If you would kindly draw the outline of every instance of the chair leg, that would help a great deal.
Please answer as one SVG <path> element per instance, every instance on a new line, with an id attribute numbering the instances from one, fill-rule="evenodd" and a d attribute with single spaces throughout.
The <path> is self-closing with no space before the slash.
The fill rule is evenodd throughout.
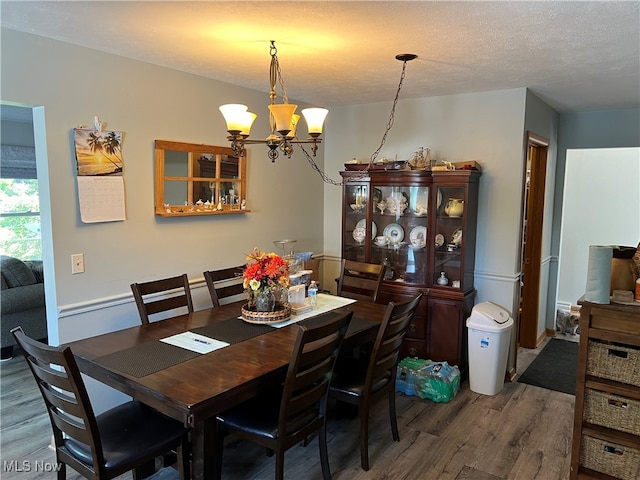
<path id="1" fill-rule="evenodd" d="M 185 438 L 177 450 L 177 466 L 180 480 L 191 480 L 191 453 L 190 444 L 188 438 Z"/>
<path id="2" fill-rule="evenodd" d="M 395 393 L 395 389 L 391 389 L 389 392 L 389 412 L 391 424 L 392 433 L 394 441 L 399 442 L 400 440 L 397 421 L 396 410 L 396 404 L 395 402 L 396 398 Z"/>
<path id="3" fill-rule="evenodd" d="M 284 478 L 284 451 L 285 450 L 281 449 L 277 451 L 276 456 L 276 470 L 275 479 L 278 480 L 283 480 Z"/>
<path id="4" fill-rule="evenodd" d="M 369 469 L 368 446 L 368 434 L 369 412 L 369 408 L 368 401 L 362 401 L 360 409 L 360 439 L 361 461 L 361 466 L 363 470 L 368 471 Z"/>
<path id="5" fill-rule="evenodd" d="M 323 476 L 323 480 L 330 480 L 331 478 L 330 468 L 328 456 L 327 442 L 326 427 L 326 418 L 325 420 L 325 424 L 321 427 L 318 441 L 319 443 L 320 455 L 322 472 Z"/>
<path id="6" fill-rule="evenodd" d="M 213 468 L 213 479 L 217 480 L 221 480 L 222 476 L 222 469 L 223 455 L 224 445 L 225 427 L 220 422 L 216 421 L 215 426 L 213 444 L 214 455 Z"/>

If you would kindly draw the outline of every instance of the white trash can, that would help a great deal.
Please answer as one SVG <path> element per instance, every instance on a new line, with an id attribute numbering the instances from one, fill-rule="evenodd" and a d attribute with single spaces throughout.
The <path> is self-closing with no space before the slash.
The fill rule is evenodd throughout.
<path id="1" fill-rule="evenodd" d="M 512 330 L 514 322 L 507 310 L 491 302 L 483 302 L 473 307 L 471 314 L 466 323 L 468 330 L 469 375 L 470 389 L 475 392 L 486 395 L 495 395 L 503 389 Z"/>

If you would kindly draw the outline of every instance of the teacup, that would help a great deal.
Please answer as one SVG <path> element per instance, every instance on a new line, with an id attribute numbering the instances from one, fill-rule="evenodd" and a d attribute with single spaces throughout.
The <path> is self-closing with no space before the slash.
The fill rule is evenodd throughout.
<path id="1" fill-rule="evenodd" d="M 387 244 L 387 238 L 384 236 L 376 236 L 374 240 L 374 242 L 377 244 L 375 245 L 383 246 Z"/>

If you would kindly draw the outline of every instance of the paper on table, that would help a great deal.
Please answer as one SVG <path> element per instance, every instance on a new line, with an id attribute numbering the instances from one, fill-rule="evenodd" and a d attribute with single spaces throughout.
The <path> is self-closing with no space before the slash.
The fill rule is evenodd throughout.
<path id="1" fill-rule="evenodd" d="M 161 339 L 161 341 L 169 344 L 200 353 L 205 354 L 229 345 L 229 343 L 210 338 L 205 336 L 188 331 Z"/>
<path id="2" fill-rule="evenodd" d="M 305 319 L 323 314 L 335 309 L 343 307 L 356 302 L 356 300 L 344 297 L 325 294 L 317 294 L 317 305 L 315 309 L 301 313 L 301 314 L 294 315 L 288 320 L 275 324 L 271 324 L 272 327 L 279 328 L 287 326 Z"/>

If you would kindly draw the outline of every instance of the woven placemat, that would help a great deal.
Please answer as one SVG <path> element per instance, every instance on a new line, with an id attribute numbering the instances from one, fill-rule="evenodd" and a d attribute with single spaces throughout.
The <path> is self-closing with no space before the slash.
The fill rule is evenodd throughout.
<path id="1" fill-rule="evenodd" d="M 192 332 L 232 344 L 236 344 L 249 339 L 275 330 L 274 328 L 266 324 L 254 324 L 248 323 L 236 317 L 213 323 L 206 326 L 190 330 Z"/>
<path id="2" fill-rule="evenodd" d="M 140 378 L 199 356 L 200 353 L 189 350 L 159 341 L 154 341 L 139 345 L 98 358 L 95 361 L 105 366 L 135 377 Z"/>

